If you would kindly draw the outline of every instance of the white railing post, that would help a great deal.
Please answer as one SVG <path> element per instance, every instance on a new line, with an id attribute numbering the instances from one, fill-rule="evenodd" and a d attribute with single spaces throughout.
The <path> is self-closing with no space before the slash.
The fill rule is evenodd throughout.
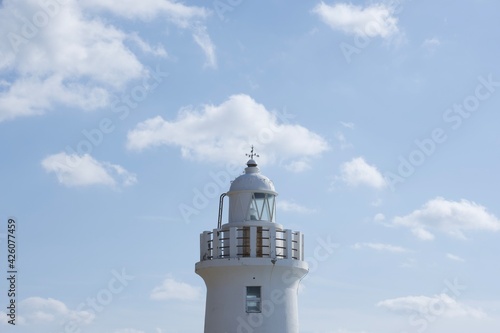
<path id="1" fill-rule="evenodd" d="M 270 256 L 272 259 L 276 259 L 276 229 L 273 225 L 269 230 L 270 251 Z"/>
<path id="2" fill-rule="evenodd" d="M 206 256 L 206 260 L 214 258 L 213 257 L 213 243 L 212 239 L 213 237 L 213 233 L 209 231 L 205 231 L 204 234 L 204 249 Z"/>
<path id="3" fill-rule="evenodd" d="M 206 260 L 204 259 L 207 250 L 207 246 L 205 243 L 205 237 L 206 231 L 200 234 L 200 261 Z"/>
<path id="4" fill-rule="evenodd" d="M 229 251 L 229 257 L 232 258 L 236 258 L 237 256 L 237 227 L 230 227 L 229 232 L 229 242 L 230 246 Z"/>
<path id="5" fill-rule="evenodd" d="M 220 242 L 218 233 L 218 229 L 213 229 L 213 235 L 212 233 L 213 239 L 213 258 L 216 259 L 220 257 Z"/>
<path id="6" fill-rule="evenodd" d="M 292 259 L 293 257 L 293 245 L 292 239 L 293 241 L 292 231 L 289 229 L 287 229 L 286 232 L 286 258 L 288 259 Z"/>
<path id="7" fill-rule="evenodd" d="M 257 237 L 257 227 L 253 226 L 251 226 L 250 229 L 250 257 L 255 258 L 256 256 Z"/>
<path id="8" fill-rule="evenodd" d="M 302 260 L 302 236 L 301 232 L 297 232 L 299 231 L 295 232 L 294 237 L 296 241 L 296 248 L 297 260 Z"/>
<path id="9" fill-rule="evenodd" d="M 305 256 L 304 255 L 304 234 L 300 233 L 300 260 L 304 260 Z"/>

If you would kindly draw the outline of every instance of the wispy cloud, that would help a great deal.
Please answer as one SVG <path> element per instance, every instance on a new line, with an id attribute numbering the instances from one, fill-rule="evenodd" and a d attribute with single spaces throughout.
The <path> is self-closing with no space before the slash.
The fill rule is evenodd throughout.
<path id="1" fill-rule="evenodd" d="M 400 266 L 402 268 L 406 268 L 411 269 L 416 267 L 417 265 L 417 260 L 413 258 L 407 258 L 405 262 L 401 263 Z"/>
<path id="2" fill-rule="evenodd" d="M 137 6 L 137 1 L 131 0 L 121 0 L 119 7 L 114 0 L 86 0 L 82 5 L 92 10 L 101 9 L 105 10 L 116 15 L 124 17 L 128 19 L 138 19 L 146 21 L 150 21 L 158 17 L 164 17 L 170 22 L 181 28 L 188 28 L 204 20 L 210 15 L 210 11 L 202 7 L 186 5 L 180 2 L 169 0 L 142 0 L 141 6 Z"/>
<path id="3" fill-rule="evenodd" d="M 88 311 L 74 310 L 69 309 L 64 303 L 58 300 L 50 298 L 30 297 L 29 298 L 22 300 L 19 305 L 23 310 L 23 316 L 26 320 L 26 324 L 33 325 L 38 325 L 68 321 L 82 325 L 90 324 L 94 320 L 95 316 L 93 313 Z"/>
<path id="4" fill-rule="evenodd" d="M 119 329 L 114 331 L 113 333 L 146 333 L 143 331 L 130 328 L 125 328 L 123 329 Z"/>
<path id="5" fill-rule="evenodd" d="M 197 287 L 192 286 L 184 282 L 175 280 L 175 279 L 169 276 L 162 283 L 162 284 L 154 288 L 150 294 L 150 298 L 154 300 L 169 300 L 171 299 L 185 301 L 190 301 L 199 299 L 201 296 L 201 289 Z"/>
<path id="6" fill-rule="evenodd" d="M 2 311 L 0 311 L 0 324 L 4 324 L 7 325 L 8 323 L 9 318 L 7 314 L 8 313 L 6 313 Z"/>
<path id="7" fill-rule="evenodd" d="M 128 38 L 128 39 L 132 41 L 145 53 L 151 54 L 160 57 L 166 57 L 168 56 L 167 52 L 163 46 L 162 45 L 152 46 L 148 43 L 143 40 L 137 33 L 131 33 Z"/>
<path id="8" fill-rule="evenodd" d="M 344 122 L 342 121 L 340 122 L 343 127 L 353 130 L 355 128 L 355 124 L 351 122 Z"/>
<path id="9" fill-rule="evenodd" d="M 434 38 L 425 39 L 423 43 L 422 44 L 422 48 L 426 51 L 426 55 L 431 57 L 440 46 L 441 45 L 441 41 L 436 37 L 432 37 Z"/>
<path id="10" fill-rule="evenodd" d="M 282 210 L 286 212 L 293 212 L 303 214 L 308 214 L 313 213 L 316 211 L 313 209 L 311 209 L 298 204 L 292 201 L 284 200 L 279 200 L 278 199 L 277 204 L 278 209 Z"/>
<path id="11" fill-rule="evenodd" d="M 357 250 L 365 248 L 381 251 L 399 253 L 409 252 L 408 251 L 407 249 L 402 247 L 389 244 L 379 243 L 357 243 L 352 246 L 353 249 L 357 249 Z"/>
<path id="12" fill-rule="evenodd" d="M 189 107 L 181 109 L 176 120 L 168 121 L 159 116 L 141 122 L 133 130 L 128 133 L 127 142 L 127 147 L 132 150 L 140 151 L 150 147 L 163 145 L 176 146 L 180 148 L 183 157 L 195 160 L 223 164 L 234 161 L 235 156 L 239 156 L 253 144 L 261 151 L 267 152 L 259 158 L 259 164 L 278 162 L 293 171 L 303 171 L 310 167 L 308 158 L 318 156 L 328 149 L 328 144 L 322 137 L 300 125 L 288 123 L 288 114 L 283 115 L 269 111 L 262 105 L 246 94 L 234 95 L 219 105 L 205 105 L 199 110 Z"/>
<path id="13" fill-rule="evenodd" d="M 193 33 L 193 37 L 195 41 L 200 47 L 206 56 L 206 60 L 205 65 L 206 67 L 215 68 L 217 67 L 217 61 L 216 57 L 215 46 L 212 41 L 208 33 L 207 32 L 205 27 L 197 27 Z"/>
<path id="14" fill-rule="evenodd" d="M 385 300 L 377 303 L 377 307 L 382 307 L 394 312 L 403 314 L 412 313 L 420 313 L 423 315 L 429 314 L 429 310 L 436 309 L 438 306 L 443 317 L 451 318 L 462 317 L 485 318 L 486 314 L 481 310 L 458 302 L 454 299 L 446 294 L 442 293 L 431 297 L 425 296 L 409 296 Z"/>
<path id="15" fill-rule="evenodd" d="M 432 37 L 434 38 L 425 39 L 423 43 L 422 44 L 423 47 L 428 48 L 434 48 L 440 45 L 441 44 L 440 40 L 436 37 Z"/>
<path id="16" fill-rule="evenodd" d="M 409 228 L 416 237 L 422 240 L 433 240 L 436 236 L 429 230 L 438 230 L 452 237 L 466 240 L 465 231 L 490 231 L 495 232 L 500 230 L 500 220 L 495 216 L 487 211 L 485 207 L 474 202 L 463 199 L 459 201 L 453 201 L 447 200 L 441 197 L 438 197 L 427 202 L 420 208 L 405 216 L 397 216 L 392 220 L 392 224 L 396 226 L 401 226 Z"/>
<path id="17" fill-rule="evenodd" d="M 141 6 L 137 6 L 137 1 L 131 0 L 121 0 L 119 7 L 114 0 L 88 0 L 85 5 L 90 9 L 100 8 L 119 16 L 131 19 L 138 19 L 146 21 L 150 21 L 161 16 L 178 27 L 184 29 L 191 31 L 193 38 L 196 43 L 202 50 L 206 58 L 205 67 L 216 68 L 217 64 L 215 46 L 208 33 L 205 23 L 206 19 L 211 15 L 211 11 L 203 7 L 195 6 L 189 6 L 180 2 L 169 0 L 147 0 L 141 2 Z"/>
<path id="18" fill-rule="evenodd" d="M 461 262 L 465 262 L 465 259 L 462 258 L 456 255 L 449 253 L 448 254 L 447 252 L 446 257 L 449 259 L 453 261 Z"/>
<path id="19" fill-rule="evenodd" d="M 322 21 L 333 29 L 338 30 L 350 35 L 389 38 L 399 33 L 398 20 L 395 16 L 394 7 L 382 3 L 369 5 L 365 7 L 354 5 L 350 3 L 338 3 L 331 5 L 321 2 L 313 8 L 312 12 L 317 15 Z"/>
<path id="20" fill-rule="evenodd" d="M 340 168 L 341 175 L 340 173 L 339 179 L 344 182 L 348 185 L 354 187 L 361 186 L 365 186 L 372 187 L 378 189 L 382 189 L 387 186 L 385 179 L 376 167 L 367 163 L 363 157 L 358 157 L 348 162 L 343 163 Z"/>
<path id="21" fill-rule="evenodd" d="M 295 173 L 299 173 L 307 170 L 311 168 L 310 162 L 308 158 L 302 158 L 304 159 L 295 160 L 286 164 L 285 167 L 288 170 Z"/>
<path id="22" fill-rule="evenodd" d="M 341 150 L 346 150 L 344 149 L 352 148 L 353 146 L 352 144 L 348 142 L 345 136 L 342 132 L 339 131 L 335 133 L 335 137 L 339 144 Z"/>
<path id="23" fill-rule="evenodd" d="M 114 187 L 117 186 L 129 186 L 135 184 L 137 180 L 135 175 L 129 172 L 119 165 L 108 163 L 110 162 L 100 162 L 96 160 L 91 156 L 87 154 L 83 155 L 69 154 L 62 152 L 46 157 L 41 163 L 42 167 L 49 173 L 54 173 L 61 184 L 71 187 L 97 185 L 102 185 Z"/>

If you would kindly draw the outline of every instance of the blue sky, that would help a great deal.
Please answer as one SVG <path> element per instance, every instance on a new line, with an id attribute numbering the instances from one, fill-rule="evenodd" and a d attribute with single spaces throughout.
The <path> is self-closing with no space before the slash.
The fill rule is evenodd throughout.
<path id="1" fill-rule="evenodd" d="M 500 3 L 492 0 L 446 1 L 255 1 L 235 0 L 175 2 L 171 0 L 126 1 L 4 0 L 0 8 L 0 136 L 2 159 L 0 166 L 0 247 L 2 271 L 6 274 L 7 220 L 11 217 L 17 221 L 18 285 L 18 325 L 13 327 L 6 322 L 7 280 L 0 281 L 0 331 L 27 332 L 195 333 L 203 330 L 205 286 L 193 270 L 199 258 L 199 232 L 217 227 L 218 197 L 243 170 L 251 144 L 256 147 L 260 170 L 273 181 L 279 194 L 277 222 L 305 234 L 310 273 L 302 282 L 299 298 L 301 333 L 499 332 L 500 326 L 500 294 L 498 265 L 500 218 L 498 200 L 500 77 L 498 36 Z"/>

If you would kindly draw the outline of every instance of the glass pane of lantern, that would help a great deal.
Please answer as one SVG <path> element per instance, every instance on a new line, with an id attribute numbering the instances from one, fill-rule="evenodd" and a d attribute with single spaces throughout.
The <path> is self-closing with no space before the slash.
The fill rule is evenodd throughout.
<path id="1" fill-rule="evenodd" d="M 248 211 L 247 218 L 247 220 L 258 220 L 258 210 L 254 198 L 252 197 Z"/>
<path id="2" fill-rule="evenodd" d="M 273 195 L 268 194 L 268 201 L 270 213 L 270 221 L 273 222 L 275 221 L 275 196 Z"/>
<path id="3" fill-rule="evenodd" d="M 264 193 L 254 193 L 254 195 L 255 205 L 257 210 L 258 216 L 258 220 L 266 220 L 269 218 L 263 218 L 263 213 L 265 209 L 266 194 Z"/>

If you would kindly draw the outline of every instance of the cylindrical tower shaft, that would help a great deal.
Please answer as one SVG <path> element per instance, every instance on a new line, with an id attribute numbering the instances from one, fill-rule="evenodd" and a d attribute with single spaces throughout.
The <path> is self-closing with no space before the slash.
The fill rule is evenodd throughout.
<path id="1" fill-rule="evenodd" d="M 202 262 L 197 266 L 196 272 L 204 279 L 207 289 L 204 333 L 232 332 L 241 333 L 299 333 L 297 296 L 299 283 L 307 272 L 307 265 L 304 261 L 292 260 L 277 260 L 273 262 L 269 259 L 259 258 L 221 260 L 219 265 L 207 265 Z"/>

